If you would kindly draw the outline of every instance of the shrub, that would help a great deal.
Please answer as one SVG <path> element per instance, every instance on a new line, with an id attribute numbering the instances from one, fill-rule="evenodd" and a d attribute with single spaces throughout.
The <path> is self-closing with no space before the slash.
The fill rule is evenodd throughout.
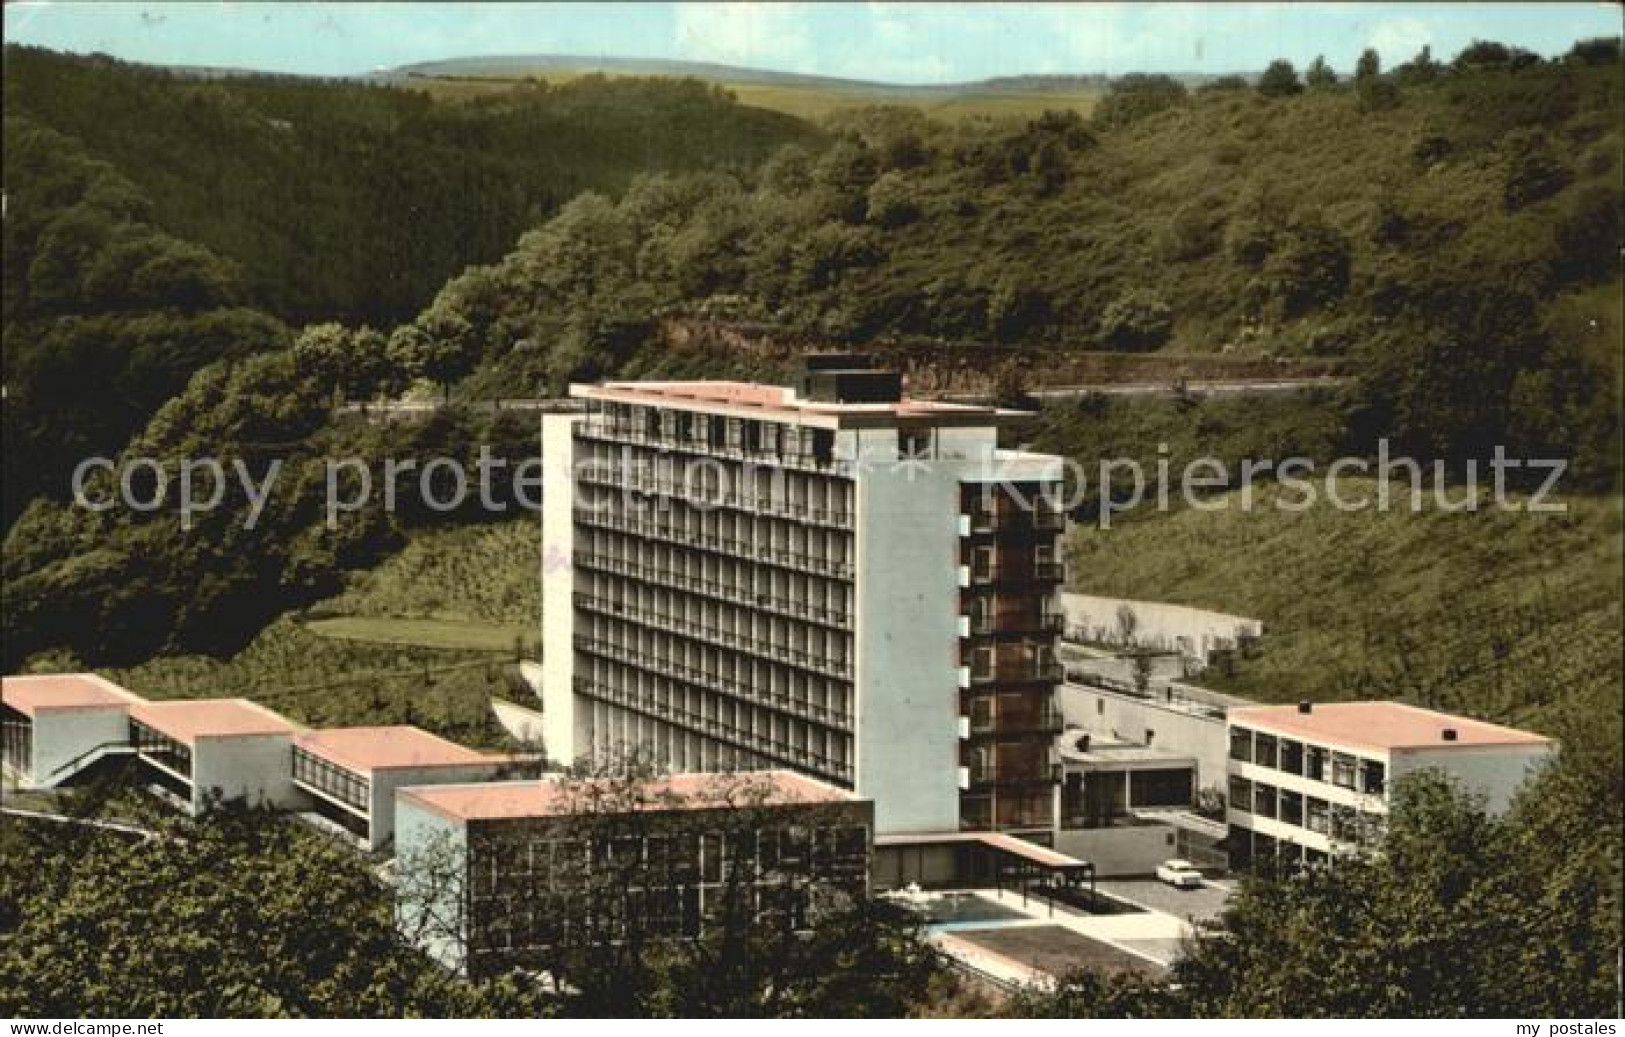
<path id="1" fill-rule="evenodd" d="M 1152 350 L 1166 342 L 1173 329 L 1172 307 L 1157 294 L 1149 289 L 1134 288 L 1108 305 L 1101 317 L 1100 330 L 1102 338 L 1113 348 L 1128 350 Z"/>
<path id="2" fill-rule="evenodd" d="M 1268 97 L 1282 97 L 1295 95 L 1302 92 L 1303 86 L 1292 63 L 1285 60 L 1277 60 L 1270 63 L 1259 80 L 1258 90 L 1261 95 Z"/>

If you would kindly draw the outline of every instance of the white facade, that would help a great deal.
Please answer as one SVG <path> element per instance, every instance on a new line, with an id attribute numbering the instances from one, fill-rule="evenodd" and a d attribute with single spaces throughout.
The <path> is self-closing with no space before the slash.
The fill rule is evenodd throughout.
<path id="1" fill-rule="evenodd" d="M 1464 793 L 1481 799 L 1490 814 L 1505 812 L 1518 790 L 1556 749 L 1556 744 L 1535 734 L 1391 702 L 1361 702 L 1239 709 L 1230 713 L 1227 807 L 1233 861 L 1277 853 L 1314 862 L 1361 849 L 1379 838 L 1385 826 L 1393 785 L 1399 779 L 1430 769 L 1446 776 Z"/>
<path id="2" fill-rule="evenodd" d="M 294 784 L 292 776 L 292 734 L 243 735 L 199 736 L 192 745 L 191 810 L 194 815 L 201 812 L 213 797 L 225 801 L 242 800 L 251 805 L 262 805 L 282 809 L 296 809 L 306 804 L 305 796 Z"/>
<path id="3" fill-rule="evenodd" d="M 957 831 L 959 822 L 959 710 L 953 690 L 958 687 L 958 480 L 952 469 L 913 473 L 882 467 L 858 479 L 856 539 L 856 701 L 857 713 L 856 792 L 875 801 L 877 830 L 885 833 Z"/>
<path id="4" fill-rule="evenodd" d="M 1188 657 L 1204 660 L 1215 650 L 1236 648 L 1241 641 L 1263 637 L 1263 623 L 1257 619 L 1164 602 L 1096 596 L 1068 592 L 1062 595 L 1069 633 L 1083 640 L 1116 644 L 1123 643 L 1122 618 L 1130 615 L 1133 629 L 1129 642 L 1140 647 L 1174 651 Z"/>
<path id="5" fill-rule="evenodd" d="M 963 550 L 971 535 L 960 500 L 967 487 L 1007 480 L 1053 489 L 1061 477 L 1061 458 L 997 449 L 998 411 L 935 404 L 819 402 L 774 387 L 719 383 L 627 383 L 571 389 L 590 403 L 588 415 L 544 415 L 543 727 L 547 756 L 557 764 L 640 749 L 676 771 L 789 767 L 873 798 L 879 833 L 958 832 L 963 821 L 966 674 L 961 596 L 970 585 Z M 1053 830 L 1053 780 L 1045 765 L 1045 805 L 1041 821 L 1000 827 Z M 1026 632 L 1023 651 L 1047 637 L 1053 658 L 1053 633 Z M 997 764 L 974 772 L 984 783 L 996 781 Z M 1056 566 L 1051 546 L 1041 566 Z"/>
<path id="6" fill-rule="evenodd" d="M 128 742 L 128 708 L 118 706 L 41 710 L 32 719 L 32 760 L 25 784 L 35 788 L 53 787 L 67 780 L 99 755 L 114 751 L 123 751 Z"/>

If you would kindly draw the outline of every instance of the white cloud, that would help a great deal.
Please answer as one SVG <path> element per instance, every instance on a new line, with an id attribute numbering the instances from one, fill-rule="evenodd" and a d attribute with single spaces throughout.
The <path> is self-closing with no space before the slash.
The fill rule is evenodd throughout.
<path id="1" fill-rule="evenodd" d="M 1429 25 L 1417 18 L 1397 18 L 1380 21 L 1373 26 L 1368 38 L 1368 46 L 1377 50 L 1385 67 L 1391 67 L 1410 60 L 1424 46 L 1434 42 L 1434 33 Z"/>
<path id="2" fill-rule="evenodd" d="M 675 44 L 678 55 L 687 60 L 799 71 L 813 71 L 812 64 L 816 54 L 804 12 L 799 4 L 763 2 L 737 2 L 733 3 L 681 3 L 676 7 Z"/>

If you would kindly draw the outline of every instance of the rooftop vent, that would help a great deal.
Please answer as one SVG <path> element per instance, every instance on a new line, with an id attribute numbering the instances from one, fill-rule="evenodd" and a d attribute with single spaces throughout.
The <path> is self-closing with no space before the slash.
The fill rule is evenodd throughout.
<path id="1" fill-rule="evenodd" d="M 1452 728 L 1444 728 L 1441 734 L 1443 741 L 1450 742 L 1458 741 L 1458 733 L 1456 729 Z"/>
<path id="2" fill-rule="evenodd" d="M 1313 703 L 1307 700 L 1301 700 L 1298 704 L 1297 709 L 1300 714 L 1311 714 L 1313 710 Z"/>

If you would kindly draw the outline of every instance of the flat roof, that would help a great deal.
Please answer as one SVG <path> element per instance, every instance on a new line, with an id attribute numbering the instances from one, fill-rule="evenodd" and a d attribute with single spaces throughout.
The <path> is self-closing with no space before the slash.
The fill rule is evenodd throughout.
<path id="1" fill-rule="evenodd" d="M 1350 747 L 1377 750 L 1533 745 L 1550 744 L 1550 739 L 1534 733 L 1390 701 L 1314 703 L 1310 713 L 1302 713 L 1296 705 L 1265 706 L 1231 709 L 1229 715 L 1231 722 L 1309 740 Z M 1443 740 L 1443 730 L 1452 729 L 1457 733 L 1454 741 Z"/>
<path id="2" fill-rule="evenodd" d="M 844 789 L 789 771 L 779 770 L 736 774 L 683 773 L 645 783 L 636 809 L 649 811 L 713 809 L 728 806 L 750 807 L 853 802 L 859 798 Z M 415 786 L 398 790 L 398 795 L 454 821 L 514 819 L 566 816 L 591 799 L 591 781 L 572 783 L 558 777 L 536 780 Z"/>
<path id="3" fill-rule="evenodd" d="M 1024 412 L 987 406 L 905 398 L 893 403 L 849 403 L 801 399 L 792 387 L 735 381 L 649 381 L 645 382 L 606 382 L 600 385 L 571 384 L 569 391 L 572 397 L 672 408 L 728 416 L 790 422 L 829 428 L 870 426 L 917 419 L 930 424 L 985 426 L 1028 414 Z"/>
<path id="4" fill-rule="evenodd" d="M 296 725 L 270 710 L 247 699 L 222 699 L 143 701 L 133 705 L 131 711 L 132 718 L 181 743 L 190 745 L 200 738 L 284 734 L 292 734 L 300 730 Z"/>
<path id="5" fill-rule="evenodd" d="M 142 699 L 94 673 L 68 674 L 6 676 L 0 679 L 0 701 L 31 718 L 40 712 L 55 710 L 125 708 Z"/>
<path id="6" fill-rule="evenodd" d="M 877 837 L 874 844 L 878 847 L 913 846 L 965 843 L 979 843 L 990 848 L 1014 855 L 1046 868 L 1067 868 L 1089 866 L 1087 862 L 1019 837 L 997 832 L 954 832 L 903 833 Z"/>
<path id="7" fill-rule="evenodd" d="M 384 769 L 450 767 L 503 762 L 507 757 L 485 754 L 458 744 L 413 726 L 378 726 L 313 730 L 301 733 L 295 739 L 295 745 L 348 771 L 364 774 Z"/>

